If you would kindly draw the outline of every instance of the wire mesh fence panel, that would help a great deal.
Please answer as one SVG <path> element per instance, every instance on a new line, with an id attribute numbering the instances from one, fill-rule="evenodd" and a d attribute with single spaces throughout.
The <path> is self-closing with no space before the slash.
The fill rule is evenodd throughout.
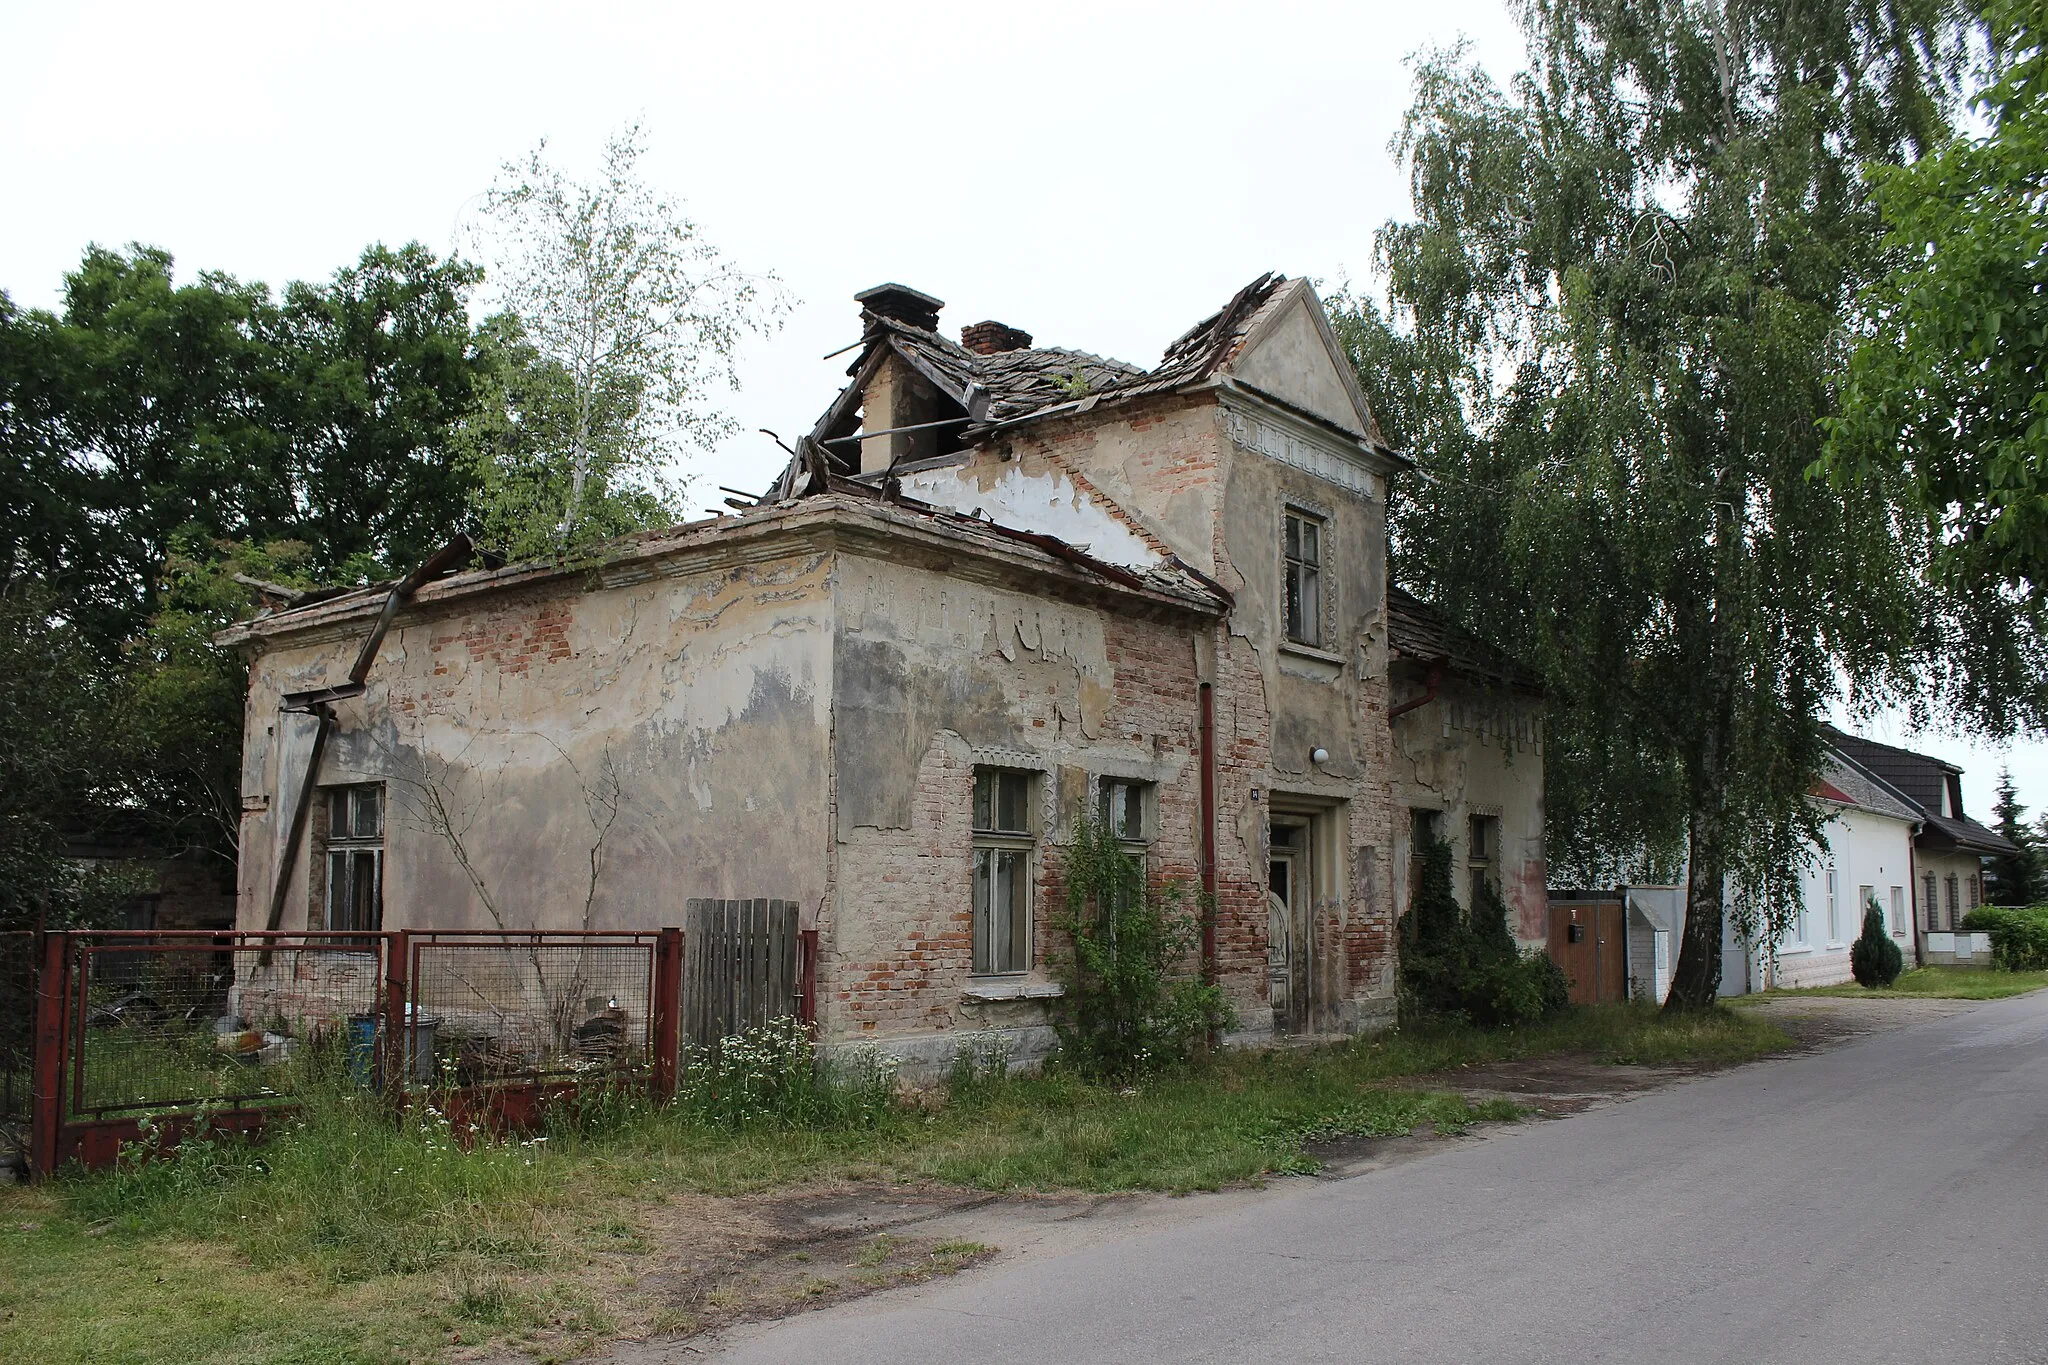
<path id="1" fill-rule="evenodd" d="M 687 899 L 684 930 L 683 1043 L 690 1049 L 703 1049 L 731 1035 L 799 1012 L 797 961 L 799 904 L 787 899 Z"/>
<path id="2" fill-rule="evenodd" d="M 202 1104 L 257 1104 L 289 1098 L 318 1083 L 371 1084 L 383 966 L 382 940 L 373 938 L 255 939 L 225 934 L 78 939 L 73 971 L 69 1106 L 74 1115 L 91 1116 Z"/>
<path id="3" fill-rule="evenodd" d="M 653 1039 L 655 935 L 557 935 L 460 937 L 415 935 L 407 1017 L 409 1080 L 415 1084 L 469 1086 L 546 1077 L 638 1072 L 649 1064 Z"/>

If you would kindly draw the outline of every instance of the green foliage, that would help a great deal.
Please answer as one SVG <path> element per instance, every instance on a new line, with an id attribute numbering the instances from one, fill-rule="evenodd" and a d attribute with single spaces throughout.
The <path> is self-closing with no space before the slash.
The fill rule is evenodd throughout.
<path id="1" fill-rule="evenodd" d="M 1846 322 L 1858 293 L 1889 265 L 1881 227 L 1857 180 L 1864 162 L 1905 157 L 1942 139 L 1971 15 L 1947 0 L 1894 8 L 1733 3 L 1699 10 L 1574 1 L 1520 6 L 1529 68 L 1504 90 L 1460 49 L 1424 58 L 1398 150 L 1410 167 L 1414 220 L 1388 224 L 1377 241 L 1391 296 L 1387 313 L 1354 305 L 1341 324 L 1367 392 L 1384 396 L 1419 469 L 1391 507 L 1397 576 L 1479 635 L 1540 667 L 1546 676 L 1546 807 L 1552 868 L 1593 885 L 1688 852 L 1694 895 L 1672 995 L 1674 1009 L 1710 1006 L 1717 981 L 1722 886 L 1732 880 L 1750 938 L 1770 942 L 1795 903 L 1799 865 L 1818 833 L 1808 793 L 1823 752 L 1816 721 L 1846 680 L 1857 703 L 1913 693 L 1929 632 L 1925 539 L 1896 479 L 1871 478 L 1837 490 L 1809 479 L 1846 355 Z"/>
<path id="2" fill-rule="evenodd" d="M 2020 802 L 2008 767 L 2001 770 L 1994 810 L 1996 831 L 2015 846 L 2016 852 L 1993 857 L 1987 870 L 1987 898 L 1994 904 L 2006 906 L 2026 906 L 2040 903 L 2048 894 L 2048 868 L 2044 868 L 2044 855 L 2034 829 L 2024 818 L 2027 807 Z"/>
<path id="3" fill-rule="evenodd" d="M 1219 988 L 1189 975 L 1201 925 L 1179 886 L 1147 887 L 1142 865 L 1124 850 L 1108 826 L 1092 818 L 1079 819 L 1063 862 L 1067 906 L 1054 924 L 1070 945 L 1050 963 L 1064 989 L 1055 1018 L 1064 1061 L 1088 1076 L 1133 1077 L 1190 1061 L 1213 1034 L 1229 1026 L 1230 1010 Z"/>
<path id="4" fill-rule="evenodd" d="M 471 511 L 476 543 L 513 560 L 543 559 L 579 552 L 616 536 L 677 521 L 681 511 L 666 488 L 636 485 L 622 453 L 631 443 L 623 430 L 632 422 L 637 393 L 615 376 L 591 393 L 588 411 L 580 411 L 573 375 L 536 349 L 518 317 L 502 313 L 484 321 L 475 336 L 480 373 L 477 403 L 464 420 L 455 440 L 456 459 L 471 487 Z M 591 449 L 586 480 L 575 493 L 575 512 L 566 538 L 561 531 L 564 510 L 571 504 L 573 476 L 564 452 L 570 449 L 580 417 Z"/>
<path id="5" fill-rule="evenodd" d="M 546 442 L 511 441 L 513 463 L 483 506 L 501 535 L 521 544 L 552 534 L 557 550 L 569 551 L 605 529 L 579 529 L 592 506 L 614 510 L 634 506 L 665 517 L 685 486 L 674 459 L 678 442 L 707 445 L 734 425 L 708 401 L 716 387 L 737 387 L 736 352 L 744 334 L 774 330 L 785 304 L 775 277 L 750 275 L 723 258 L 699 228 L 638 175 L 646 140 L 639 124 L 630 124 L 606 140 L 600 174 L 579 182 L 548 159 L 545 141 L 517 162 L 507 163 L 483 202 L 478 246 L 492 261 L 493 283 L 503 307 L 522 321 L 516 341 L 540 361 L 537 383 L 491 403 L 494 426 L 504 398 L 543 413 L 552 431 Z"/>
<path id="6" fill-rule="evenodd" d="M 1569 984 L 1556 963 L 1543 952 L 1520 953 L 1507 927 L 1506 908 L 1492 886 L 1483 886 L 1468 916 L 1452 892 L 1452 852 L 1447 842 L 1431 836 L 1412 853 L 1421 863 L 1414 901 L 1401 923 L 1402 1003 L 1404 1021 L 1435 1020 L 1465 1021 L 1481 1028 L 1510 1028 L 1540 1021 L 1567 1009 Z"/>
<path id="7" fill-rule="evenodd" d="M 1943 140 L 1910 164 L 1870 167 L 1875 201 L 1884 218 L 1889 270 L 1864 296 L 1840 416 L 1830 423 L 1826 467 L 1840 486 L 1904 475 L 1942 540 L 1938 570 L 1970 595 L 1985 613 L 1952 642 L 1989 665 L 2038 668 L 2039 584 L 2048 573 L 2048 388 L 2041 383 L 2040 358 L 2048 349 L 2048 115 L 2048 22 L 2037 0 L 1993 0 L 1984 6 L 1987 34 L 1975 105 L 1982 127 Z"/>
<path id="8" fill-rule="evenodd" d="M 2014 907 L 1980 906 L 1965 916 L 1961 926 L 1964 930 L 1988 932 L 1991 939 L 1994 966 L 2004 971 L 2015 972 L 2048 970 L 2048 906 Z"/>
<path id="9" fill-rule="evenodd" d="M 1851 946 L 1851 962 L 1853 978 L 1865 988 L 1878 989 L 1889 987 L 1897 980 L 1904 967 L 1902 952 L 1886 929 L 1885 916 L 1874 896 L 1867 902 L 1860 936 Z"/>

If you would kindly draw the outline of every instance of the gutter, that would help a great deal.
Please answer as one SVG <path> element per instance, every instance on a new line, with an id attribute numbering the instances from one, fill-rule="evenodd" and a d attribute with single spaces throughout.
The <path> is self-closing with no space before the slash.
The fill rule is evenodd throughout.
<path id="1" fill-rule="evenodd" d="M 1437 700 L 1448 660 L 1441 657 L 1430 661 L 1426 687 L 1423 694 L 1399 705 L 1390 707 L 1388 713 L 1388 723 L 1391 728 L 1396 718 Z"/>

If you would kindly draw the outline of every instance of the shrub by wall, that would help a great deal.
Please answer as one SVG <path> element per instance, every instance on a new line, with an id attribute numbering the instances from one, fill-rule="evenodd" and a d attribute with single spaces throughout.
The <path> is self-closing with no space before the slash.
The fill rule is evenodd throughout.
<path id="1" fill-rule="evenodd" d="M 1521 953 L 1507 927 L 1505 906 L 1492 886 L 1483 886 L 1468 915 L 1453 895 L 1449 844 L 1434 839 L 1414 851 L 1421 862 L 1416 897 L 1401 925 L 1402 1007 L 1404 1018 L 1462 1020 L 1486 1028 L 1514 1027 L 1559 1013 L 1568 1006 L 1568 982 L 1555 962 L 1542 952 Z"/>
<path id="2" fill-rule="evenodd" d="M 1979 906 L 1965 917 L 1961 927 L 1969 931 L 1987 932 L 1991 938 L 1994 968 L 2011 971 L 2048 970 L 2048 906 L 2020 907 Z"/>

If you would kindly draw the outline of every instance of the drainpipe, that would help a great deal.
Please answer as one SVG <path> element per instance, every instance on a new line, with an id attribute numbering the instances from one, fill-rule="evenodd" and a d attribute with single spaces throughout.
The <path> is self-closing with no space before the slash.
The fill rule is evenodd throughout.
<path id="1" fill-rule="evenodd" d="M 1437 699 L 1447 660 L 1440 658 L 1430 662 L 1425 692 L 1417 697 L 1388 709 L 1388 722 L 1391 728 L 1394 721 L 1404 714 L 1425 705 Z"/>
<path id="2" fill-rule="evenodd" d="M 1199 706 L 1198 741 L 1201 752 L 1200 776 L 1201 832 L 1201 877 L 1205 904 L 1202 920 L 1202 973 L 1205 983 L 1214 985 L 1217 979 L 1217 877 L 1213 683 L 1201 681 L 1198 685 Z"/>
<path id="3" fill-rule="evenodd" d="M 1912 908 L 1910 916 L 1912 922 L 1908 927 L 1916 968 L 1924 965 L 1922 949 L 1922 921 L 1918 899 L 1920 886 L 1917 871 L 1917 836 L 1922 826 L 1916 823 L 1909 832 L 1909 902 Z"/>

